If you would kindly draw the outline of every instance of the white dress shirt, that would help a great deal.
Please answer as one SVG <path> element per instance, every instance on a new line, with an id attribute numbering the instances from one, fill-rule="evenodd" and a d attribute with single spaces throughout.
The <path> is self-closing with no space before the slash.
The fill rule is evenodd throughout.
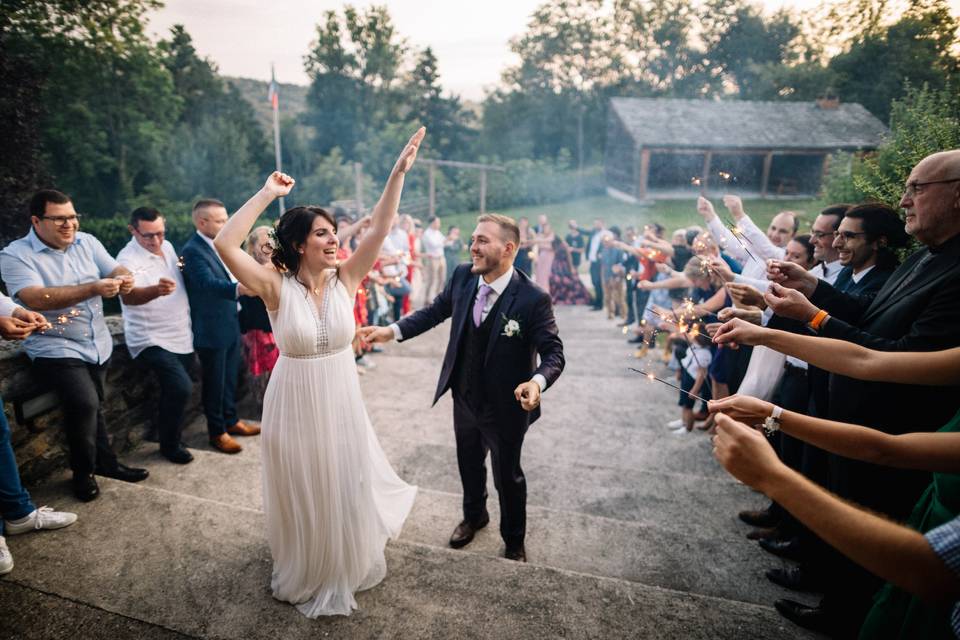
<path id="1" fill-rule="evenodd" d="M 810 269 L 810 273 L 815 275 L 829 284 L 833 285 L 840 273 L 842 266 L 839 260 L 828 263 L 819 263 Z M 791 365 L 803 369 L 807 369 L 809 364 L 793 356 L 786 356 L 786 362 Z M 870 269 L 864 269 L 859 277 L 866 273 Z"/>
<path id="2" fill-rule="evenodd" d="M 0 316 L 6 317 L 14 315 L 12 314 L 20 307 L 11 298 L 1 293 L 0 294 Z"/>
<path id="3" fill-rule="evenodd" d="M 422 248 L 425 255 L 437 258 L 444 258 L 444 250 L 445 237 L 441 231 L 431 228 L 427 228 L 423 233 L 421 239 Z"/>
<path id="4" fill-rule="evenodd" d="M 508 271 L 492 282 L 487 283 L 483 277 L 478 278 L 477 289 L 479 290 L 482 285 L 486 284 L 492 289 L 488 294 L 481 315 L 481 322 L 485 321 L 496 302 L 509 284 L 514 274 L 514 268 L 511 266 Z M 535 374 L 530 380 L 537 382 L 542 392 L 547 388 L 547 382 L 545 377 L 540 374 Z M 395 339 L 399 341 L 402 340 L 402 334 L 397 323 L 392 323 L 390 326 L 394 334 Z M 472 321 L 472 307 L 468 314 L 469 317 L 467 321 Z"/>
<path id="5" fill-rule="evenodd" d="M 156 346 L 175 354 L 187 354 L 193 352 L 193 340 L 189 304 L 183 278 L 179 268 L 177 255 L 169 240 L 162 243 L 162 256 L 154 254 L 140 246 L 134 237 L 117 255 L 117 261 L 134 273 L 135 287 L 145 287 L 157 285 L 161 276 L 172 280 L 177 284 L 174 292 L 165 296 L 160 296 L 142 305 L 125 305 L 121 299 L 125 338 L 131 357 L 135 358 L 146 348 Z"/>
<path id="6" fill-rule="evenodd" d="M 851 278 L 854 283 L 858 283 L 877 265 L 875 264 L 865 268 L 858 273 L 851 273 Z"/>

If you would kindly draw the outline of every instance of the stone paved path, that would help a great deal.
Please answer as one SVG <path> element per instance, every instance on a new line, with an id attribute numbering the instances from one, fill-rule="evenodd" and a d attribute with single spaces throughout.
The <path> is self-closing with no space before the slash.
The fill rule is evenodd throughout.
<path id="1" fill-rule="evenodd" d="M 87 505 L 74 502 L 64 475 L 33 491 L 38 501 L 78 511 L 81 521 L 69 529 L 9 538 L 18 567 L 0 585 L 0 637 L 197 638 L 796 638 L 811 637 L 778 616 L 770 604 L 778 597 L 796 597 L 769 584 L 762 571 L 781 563 L 742 537 L 747 529 L 734 518 L 738 509 L 762 505 L 763 499 L 727 476 L 711 458 L 708 438 L 700 433 L 675 436 L 664 425 L 677 416 L 676 392 L 626 371 L 637 362 L 614 324 L 584 308 L 560 308 L 557 315 L 568 363 L 562 378 L 544 395 L 542 419 L 528 432 L 523 461 L 529 491 L 528 565 L 500 559 L 495 490 L 490 486 L 492 522 L 466 550 L 451 551 L 445 542 L 459 518 L 460 488 L 456 468 L 449 396 L 429 407 L 447 336 L 446 325 L 401 346 L 391 343 L 362 381 L 369 412 L 384 448 L 400 475 L 421 489 L 400 540 L 387 546 L 388 577 L 379 587 L 358 596 L 360 610 L 350 617 L 310 621 L 269 596 L 270 557 L 263 537 L 258 438 L 244 439 L 245 451 L 235 457 L 215 453 L 206 445 L 202 421 L 188 429 L 197 460 L 184 468 L 167 464 L 149 443 L 127 458 L 151 468 L 151 479 L 136 486 L 103 479 L 101 499 Z"/>

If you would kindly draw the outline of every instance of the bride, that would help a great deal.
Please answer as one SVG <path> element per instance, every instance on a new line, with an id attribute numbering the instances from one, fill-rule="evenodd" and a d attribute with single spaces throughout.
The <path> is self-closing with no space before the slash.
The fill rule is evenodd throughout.
<path id="1" fill-rule="evenodd" d="M 388 538 L 396 538 L 412 506 L 417 488 L 404 483 L 390 466 L 376 438 L 363 404 L 351 343 L 356 329 L 353 313 L 354 293 L 373 265 L 397 211 L 405 175 L 414 162 L 426 129 L 415 132 L 398 159 L 372 215 L 372 225 L 350 258 L 338 265 L 336 227 L 331 213 L 311 205 L 287 210 L 276 224 L 276 244 L 272 259 L 277 270 L 259 264 L 240 247 L 257 219 L 275 198 L 287 195 L 294 186 L 293 178 L 275 171 L 261 188 L 224 226 L 213 243 L 229 270 L 265 303 L 281 354 L 267 387 L 262 415 L 263 498 L 268 542 L 274 562 L 271 587 L 275 598 L 295 604 L 305 616 L 348 615 L 357 605 L 353 593 L 376 586 L 385 576 L 384 547 Z"/>

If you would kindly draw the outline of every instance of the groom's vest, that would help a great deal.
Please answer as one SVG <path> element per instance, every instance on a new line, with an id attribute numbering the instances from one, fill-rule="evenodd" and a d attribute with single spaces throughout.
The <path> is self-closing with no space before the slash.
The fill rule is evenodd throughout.
<path id="1" fill-rule="evenodd" d="M 452 385 L 454 393 L 462 399 L 476 416 L 492 414 L 493 406 L 489 401 L 491 392 L 488 388 L 488 381 L 484 374 L 484 359 L 493 327 L 500 325 L 497 321 L 502 295 L 497 300 L 484 320 L 478 328 L 474 325 L 472 313 L 468 314 L 459 344 Z M 476 296 L 476 292 L 470 303 L 471 312 Z"/>

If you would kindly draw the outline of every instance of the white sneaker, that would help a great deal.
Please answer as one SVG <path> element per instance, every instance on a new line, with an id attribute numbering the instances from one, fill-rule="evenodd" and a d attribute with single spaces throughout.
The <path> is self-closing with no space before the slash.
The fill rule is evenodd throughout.
<path id="1" fill-rule="evenodd" d="M 35 530 L 46 529 L 59 529 L 73 524 L 77 519 L 76 514 L 67 512 L 58 512 L 49 507 L 43 506 L 33 512 L 21 522 L 14 523 L 9 521 L 5 521 L 5 527 L 8 535 L 13 535 L 20 534 Z"/>
<path id="2" fill-rule="evenodd" d="M 672 430 L 672 433 L 676 435 L 682 435 L 688 433 L 688 431 L 685 426 L 680 426 L 679 428 Z"/>
<path id="3" fill-rule="evenodd" d="M 14 567 L 13 557 L 8 548 L 4 537 L 0 535 L 0 575 L 4 575 L 10 573 Z"/>
<path id="4" fill-rule="evenodd" d="M 682 419 L 675 419 L 666 424 L 667 428 L 673 430 L 684 425 Z"/>

